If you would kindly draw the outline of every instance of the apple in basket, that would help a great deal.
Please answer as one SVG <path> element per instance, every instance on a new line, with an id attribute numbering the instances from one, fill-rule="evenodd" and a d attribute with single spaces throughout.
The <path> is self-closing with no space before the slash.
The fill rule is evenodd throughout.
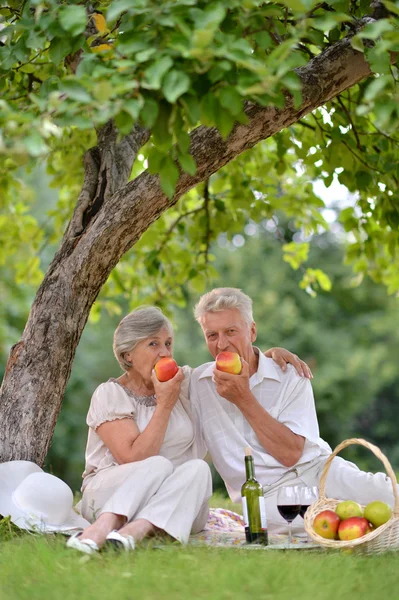
<path id="1" fill-rule="evenodd" d="M 333 511 L 328 509 L 319 513 L 315 518 L 313 522 L 313 528 L 316 533 L 322 537 L 326 539 L 336 539 L 339 526 L 341 521 L 338 515 Z"/>
<path id="2" fill-rule="evenodd" d="M 342 521 L 341 522 L 338 529 L 338 536 L 340 540 L 345 541 L 356 539 L 363 536 L 371 530 L 369 523 L 366 518 L 362 517 L 358 517 L 354 516 L 356 517 L 351 517 Z"/>
<path id="3" fill-rule="evenodd" d="M 389 505 L 381 501 L 373 501 L 367 505 L 364 511 L 364 516 L 374 527 L 378 527 L 382 525 L 388 521 L 391 517 L 392 511 Z"/>
<path id="4" fill-rule="evenodd" d="M 361 506 L 356 502 L 350 500 L 346 500 L 338 503 L 335 509 L 336 514 L 340 517 L 341 521 L 351 517 L 363 517 L 363 510 Z"/>

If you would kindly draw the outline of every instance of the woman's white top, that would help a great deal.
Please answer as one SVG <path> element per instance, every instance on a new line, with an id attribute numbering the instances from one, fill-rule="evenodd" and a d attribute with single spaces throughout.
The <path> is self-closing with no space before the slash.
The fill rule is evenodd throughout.
<path id="1" fill-rule="evenodd" d="M 129 418 L 133 419 L 141 433 L 146 428 L 154 413 L 156 406 L 156 396 L 137 396 L 133 392 L 114 380 L 110 380 L 98 386 L 92 397 L 86 421 L 89 428 L 85 457 L 85 470 L 83 474 L 82 492 L 86 486 L 89 480 L 102 470 L 119 464 L 96 432 L 97 428 L 103 423 L 121 419 Z M 170 415 L 169 421 L 165 435 L 159 454 L 170 460 L 175 467 L 186 461 L 197 457 L 194 436 L 194 427 L 188 393 L 190 376 L 192 371 L 190 367 L 184 366 L 183 370 L 185 377 L 182 383 L 179 397 Z"/>

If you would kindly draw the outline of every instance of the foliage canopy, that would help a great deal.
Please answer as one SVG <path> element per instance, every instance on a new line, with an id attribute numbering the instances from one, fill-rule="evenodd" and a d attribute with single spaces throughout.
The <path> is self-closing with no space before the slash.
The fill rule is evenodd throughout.
<path id="1" fill-rule="evenodd" d="M 14 269 L 18 280 L 38 285 L 44 264 L 36 254 L 45 244 L 58 242 L 74 207 L 83 179 L 83 154 L 96 143 L 96 131 L 113 119 L 121 137 L 128 134 L 137 122 L 152 132 L 149 140 L 135 160 L 133 178 L 145 169 L 159 174 L 163 191 L 172 198 L 180 170 L 193 174 L 197 167 L 190 153 L 190 132 L 200 124 L 218 128 L 223 137 L 228 136 L 236 122 L 247 123 L 245 108 L 248 102 L 283 109 L 289 94 L 299 107 L 301 100 L 301 82 L 298 69 L 349 35 L 353 49 L 363 53 L 374 75 L 238 158 L 202 185 L 186 195 L 143 235 L 130 256 L 115 269 L 103 293 L 111 310 L 114 293 L 131 294 L 131 289 L 155 302 L 167 297 L 177 303 L 185 302 L 181 286 L 189 278 L 196 290 L 202 290 L 208 276 L 213 274 L 210 245 L 221 233 L 236 234 L 250 218 L 255 221 L 272 217 L 276 210 L 284 210 L 303 231 L 303 239 L 284 246 L 284 256 L 295 270 L 307 261 L 309 236 L 329 225 L 322 216 L 323 202 L 313 193 L 312 180 L 322 179 L 327 187 L 336 178 L 356 195 L 356 204 L 343 210 L 339 218 L 348 236 L 347 258 L 361 278 L 366 273 L 387 286 L 390 293 L 399 291 L 398 125 L 399 107 L 397 56 L 399 48 L 398 1 L 373 2 L 341 0 L 284 0 L 278 3 L 255 0 L 178 1 L 120 0 L 97 2 L 62 2 L 55 0 L 0 1 L 1 36 L 0 57 L 0 182 L 2 193 L 0 223 L 0 261 Z M 28 169 L 44 159 L 54 187 L 59 188 L 59 200 L 47 215 L 31 215 L 32 193 L 20 178 L 21 168 Z M 320 269 L 304 269 L 303 287 L 328 289 L 331 284 Z"/>

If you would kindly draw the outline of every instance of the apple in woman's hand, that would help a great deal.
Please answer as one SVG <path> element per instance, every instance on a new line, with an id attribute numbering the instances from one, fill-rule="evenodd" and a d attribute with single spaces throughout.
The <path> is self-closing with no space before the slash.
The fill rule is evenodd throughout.
<path id="1" fill-rule="evenodd" d="M 169 380 L 175 376 L 178 371 L 178 366 L 175 360 L 169 357 L 165 357 L 160 359 L 156 364 L 154 368 L 157 377 L 160 382 L 165 382 Z"/>
<path id="2" fill-rule="evenodd" d="M 241 372 L 242 366 L 240 358 L 237 353 L 225 351 L 220 353 L 216 357 L 216 368 L 220 371 L 232 374 L 238 374 Z"/>

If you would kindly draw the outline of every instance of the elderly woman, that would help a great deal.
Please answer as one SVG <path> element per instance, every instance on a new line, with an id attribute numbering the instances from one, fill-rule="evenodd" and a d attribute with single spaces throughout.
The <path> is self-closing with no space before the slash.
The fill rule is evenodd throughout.
<path id="1" fill-rule="evenodd" d="M 167 382 L 159 382 L 153 369 L 160 358 L 172 356 L 173 332 L 171 324 L 161 311 L 153 306 L 135 310 L 122 319 L 114 334 L 114 354 L 124 372 L 121 376 L 100 385 L 94 392 L 87 417 L 89 429 L 82 489 L 81 513 L 92 525 L 68 540 L 67 546 L 90 554 L 98 550 L 105 542 L 131 551 L 140 540 L 157 532 L 163 532 L 183 543 L 187 543 L 190 532 L 197 532 L 204 528 L 208 514 L 208 500 L 212 492 L 211 475 L 207 463 L 198 458 L 191 410 L 188 395 L 190 367 L 179 368 L 177 374 Z M 306 370 L 306 365 L 288 353 L 293 362 L 297 362 L 297 368 Z M 281 361 L 281 352 L 273 357 Z"/>

